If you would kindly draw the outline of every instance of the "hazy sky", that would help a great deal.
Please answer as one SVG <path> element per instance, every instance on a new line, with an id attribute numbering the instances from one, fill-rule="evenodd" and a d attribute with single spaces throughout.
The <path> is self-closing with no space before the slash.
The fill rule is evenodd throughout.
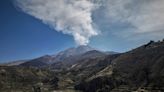
<path id="1" fill-rule="evenodd" d="M 164 0 L 2 0 L 0 4 L 0 62 L 10 61 L 15 60 L 32 58 L 40 56 L 47 54 L 53 54 L 67 48 L 79 45 L 90 45 L 93 47 L 103 50 L 123 52 L 131 49 L 146 43 L 150 40 L 161 40 L 164 36 L 164 4 Z"/>

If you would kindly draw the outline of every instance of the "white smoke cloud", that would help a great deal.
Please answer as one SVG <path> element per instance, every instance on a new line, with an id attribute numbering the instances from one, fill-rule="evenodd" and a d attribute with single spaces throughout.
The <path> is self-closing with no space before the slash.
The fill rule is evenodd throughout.
<path id="1" fill-rule="evenodd" d="M 93 23 L 91 15 L 92 15 L 92 11 L 93 11 L 95 7 L 93 3 L 91 1 L 85 0 L 16 0 L 16 5 L 21 8 L 24 12 L 29 14 L 33 16 L 38 19 L 42 20 L 45 23 L 49 25 L 56 30 L 59 31 L 63 32 L 65 34 L 73 35 L 73 36 L 75 40 L 78 45 L 85 45 L 89 43 L 89 38 L 98 34 L 96 31 L 97 30 L 93 28 Z"/>
<path id="2" fill-rule="evenodd" d="M 164 33 L 164 14 L 164 0 L 107 0 L 107 2 L 105 4 L 106 13 L 106 17 L 111 19 L 113 19 L 109 21 L 116 21 L 124 23 L 128 23 L 129 24 L 135 28 L 135 30 L 133 30 L 133 33 L 150 33 L 155 34 L 153 33 L 158 32 L 160 33 L 158 34 Z M 160 30 L 162 32 L 159 32 Z"/>
<path id="3" fill-rule="evenodd" d="M 85 45 L 89 43 L 89 38 L 99 34 L 93 26 L 93 24 L 102 31 L 106 30 L 109 31 L 109 34 L 115 34 L 120 37 L 128 37 L 131 35 L 131 40 L 135 37 L 142 37 L 140 36 L 134 36 L 135 34 L 142 35 L 146 35 L 143 38 L 153 36 L 153 38 L 160 37 L 158 36 L 163 37 L 164 31 L 164 0 L 16 0 L 17 2 L 17 6 L 18 6 L 25 12 L 41 20 L 45 23 L 49 25 L 58 31 L 60 31 L 66 34 L 73 35 L 74 38 L 77 44 L 81 45 Z M 121 31 L 113 29 L 116 27 L 118 30 L 120 26 Z M 125 26 L 126 24 L 126 28 L 121 29 L 122 25 Z"/>

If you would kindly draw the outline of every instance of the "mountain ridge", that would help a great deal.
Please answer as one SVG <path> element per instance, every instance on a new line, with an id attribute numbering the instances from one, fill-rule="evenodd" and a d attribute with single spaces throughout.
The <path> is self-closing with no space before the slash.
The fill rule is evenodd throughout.
<path id="1" fill-rule="evenodd" d="M 2 85 L 2 89 L 0 87 L 0 90 L 8 89 L 7 87 L 10 86 L 10 82 L 15 83 L 18 87 L 19 81 L 23 85 L 28 82 L 25 86 L 25 88 L 31 89 L 40 82 L 44 86 L 39 86 L 41 89 L 48 88 L 48 89 L 53 88 L 53 89 L 65 92 L 63 89 L 70 89 L 75 90 L 80 90 L 80 92 L 163 92 L 164 90 L 164 53 L 164 41 L 155 42 L 150 40 L 150 42 L 139 47 L 124 53 L 114 54 L 110 55 L 100 51 L 94 50 L 89 51 L 76 57 L 78 58 L 76 62 L 72 62 L 72 64 L 68 65 L 64 62 L 57 62 L 51 66 L 47 65 L 41 68 L 39 67 L 30 67 L 4 66 L 0 66 L 0 85 Z M 41 62 L 44 62 L 52 56 L 45 56 L 44 58 L 40 56 Z M 34 65 L 43 65 L 35 62 L 39 59 L 34 60 Z M 7 74 L 9 76 L 3 76 Z M 28 85 L 34 85 L 32 87 Z M 48 83 L 49 87 L 46 86 Z M 46 90 L 42 92 L 47 92 Z M 33 84 L 33 80 L 35 83 Z M 15 85 L 12 86 L 14 88 Z"/>
<path id="2" fill-rule="evenodd" d="M 93 48 L 87 45 L 80 45 L 82 46 L 73 47 L 69 48 L 58 53 L 53 55 L 45 55 L 38 58 L 35 58 L 31 60 L 20 64 L 20 66 L 24 66 L 43 67 L 49 65 L 51 65 L 52 68 L 53 64 L 55 68 L 56 65 L 54 64 L 60 65 L 58 64 L 63 64 L 68 66 L 80 60 L 81 59 L 87 58 L 91 57 L 100 56 L 111 54 L 116 54 L 116 52 L 114 53 L 113 51 L 107 52 L 100 51 Z M 61 62 L 63 63 L 58 63 Z"/>

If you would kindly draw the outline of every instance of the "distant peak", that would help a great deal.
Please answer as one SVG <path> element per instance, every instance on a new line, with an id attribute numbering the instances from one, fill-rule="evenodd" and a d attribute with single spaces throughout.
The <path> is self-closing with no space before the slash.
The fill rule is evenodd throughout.
<path id="1" fill-rule="evenodd" d="M 82 50 L 86 51 L 95 50 L 95 49 L 88 45 L 81 45 L 75 48 L 78 50 Z"/>
<path id="2" fill-rule="evenodd" d="M 77 46 L 77 48 L 93 48 L 91 46 L 87 45 L 81 45 Z"/>

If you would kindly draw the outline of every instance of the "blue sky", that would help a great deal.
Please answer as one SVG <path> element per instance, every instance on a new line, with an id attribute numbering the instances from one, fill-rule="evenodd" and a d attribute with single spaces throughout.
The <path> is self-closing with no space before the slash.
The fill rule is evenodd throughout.
<path id="1" fill-rule="evenodd" d="M 163 14 L 164 8 L 162 4 L 164 4 L 163 0 L 157 0 L 158 3 L 154 1 L 150 0 L 134 0 L 130 1 L 118 0 L 108 0 L 97 8 L 94 7 L 94 3 L 88 1 L 84 2 L 76 2 L 70 2 L 66 3 L 64 2 L 55 2 L 52 0 L 28 0 L 30 1 L 22 0 L 2 0 L 0 4 L 0 63 L 11 61 L 25 59 L 29 59 L 37 57 L 48 54 L 54 54 L 58 52 L 67 48 L 79 45 L 86 45 L 86 44 L 98 49 L 111 51 L 124 52 L 130 50 L 148 42 L 150 40 L 162 40 L 164 33 L 162 25 L 164 24 L 164 19 Z M 65 9 L 69 3 L 73 6 L 71 8 Z M 39 4 L 47 4 L 47 7 L 43 5 L 40 7 Z M 57 5 L 58 3 L 60 3 L 60 9 Z M 72 19 L 71 20 L 69 16 L 74 16 Z M 95 0 L 96 4 L 99 0 Z M 76 8 L 84 8 L 78 10 Z M 136 16 L 136 14 L 134 11 L 138 12 Z M 131 7 L 135 5 L 137 7 Z M 38 7 L 42 8 L 38 10 Z M 69 12 L 73 10 L 75 12 Z M 48 14 L 44 12 L 50 12 Z M 52 7 L 54 6 L 57 8 Z M 125 8 L 130 7 L 127 9 Z M 60 12 L 62 15 L 61 17 Z M 149 7 L 149 9 L 146 8 Z"/>
<path id="2" fill-rule="evenodd" d="M 1 4 L 0 2 L 0 12 L 1 10 L 0 19 L 0 44 L 0 62 L 13 60 L 26 59 L 32 58 L 47 54 L 53 54 L 60 51 L 65 49 L 66 48 L 74 46 L 75 43 L 74 42 L 72 37 L 68 35 L 61 34 L 60 32 L 54 31 L 54 29 L 49 28 L 49 27 L 41 22 L 41 21 L 34 18 L 20 11 L 15 9 L 13 5 L 12 0 L 3 0 Z"/>

